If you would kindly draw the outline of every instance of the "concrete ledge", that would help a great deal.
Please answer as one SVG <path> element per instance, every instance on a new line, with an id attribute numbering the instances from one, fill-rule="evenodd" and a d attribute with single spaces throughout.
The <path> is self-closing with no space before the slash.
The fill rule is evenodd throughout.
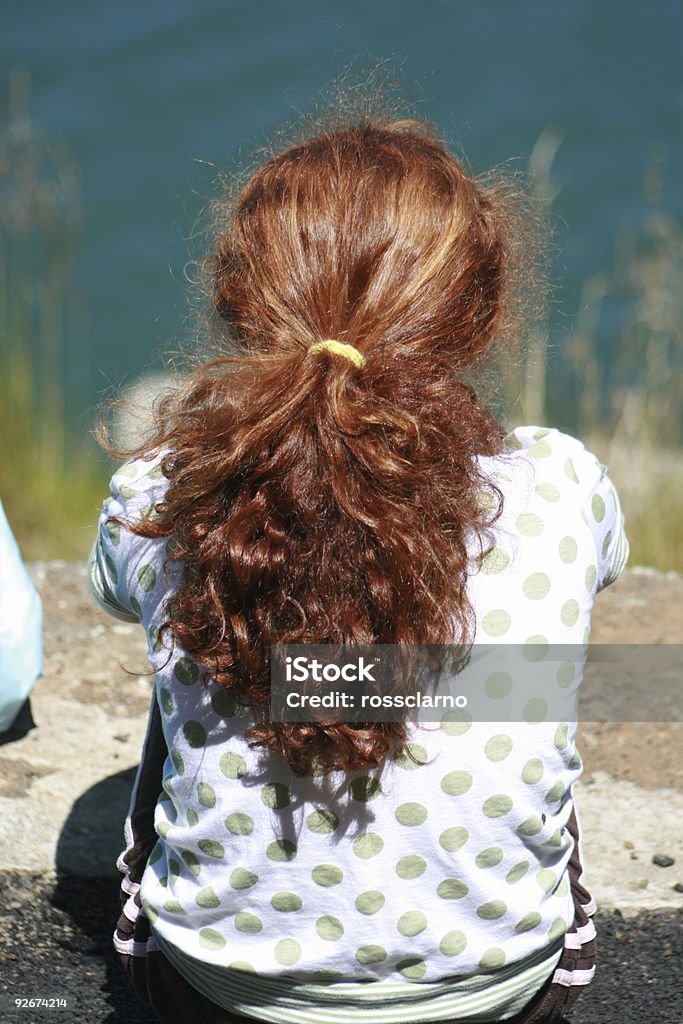
<path id="1" fill-rule="evenodd" d="M 47 878 L 67 875 L 106 879 L 116 879 L 115 860 L 123 845 L 122 825 L 143 740 L 152 683 L 142 628 L 111 620 L 90 597 L 83 563 L 32 563 L 28 567 L 44 601 L 45 674 L 36 684 L 30 701 L 37 726 L 17 741 L 0 745 L 0 871 L 30 872 Z M 587 770 L 576 795 L 585 835 L 585 856 L 589 886 L 602 908 L 618 908 L 626 914 L 654 908 L 683 908 L 683 895 L 672 888 L 683 881 L 683 725 L 625 723 L 617 725 L 584 724 L 581 728 L 581 748 Z M 635 568 L 596 598 L 592 640 L 601 643 L 683 643 L 683 577 Z M 674 865 L 665 869 L 651 863 L 655 853 L 674 857 Z"/>

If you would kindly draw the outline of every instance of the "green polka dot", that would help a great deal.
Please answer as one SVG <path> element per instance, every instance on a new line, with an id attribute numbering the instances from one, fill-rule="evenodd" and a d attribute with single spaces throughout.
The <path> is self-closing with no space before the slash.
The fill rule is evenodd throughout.
<path id="1" fill-rule="evenodd" d="M 117 584 L 118 580 L 118 575 L 117 570 L 115 564 L 110 555 L 106 554 L 105 557 L 105 563 L 110 577 L 113 584 Z"/>
<path id="2" fill-rule="evenodd" d="M 237 710 L 238 702 L 236 698 L 232 693 L 225 689 L 220 689 L 213 694 L 211 698 L 211 704 L 214 712 L 220 717 L 226 718 L 234 716 Z"/>
<path id="3" fill-rule="evenodd" d="M 540 914 L 536 912 L 530 912 L 523 917 L 517 924 L 515 927 L 515 931 L 519 934 L 529 931 L 537 927 L 541 923 L 542 919 Z"/>
<path id="4" fill-rule="evenodd" d="M 156 581 L 156 573 L 153 567 L 146 563 L 145 565 L 141 566 L 138 572 L 138 580 L 139 584 L 144 591 L 149 592 L 154 588 Z"/>
<path id="5" fill-rule="evenodd" d="M 568 730 L 569 728 L 568 723 L 561 723 L 555 731 L 554 742 L 555 747 L 559 750 L 563 750 L 567 747 L 568 741 Z"/>
<path id="6" fill-rule="evenodd" d="M 362 776 L 352 781 L 349 786 L 349 792 L 351 797 L 357 801 L 366 802 L 373 799 L 379 795 L 381 791 L 381 785 L 378 779 L 367 776 Z"/>
<path id="7" fill-rule="evenodd" d="M 330 887 L 339 884 L 343 878 L 343 872 L 338 866 L 331 864 L 322 864 L 315 867 L 312 871 L 312 877 L 314 882 L 323 887 Z"/>
<path id="8" fill-rule="evenodd" d="M 576 624 L 579 616 L 579 605 L 577 601 L 573 599 L 570 599 L 562 605 L 560 615 L 562 623 L 567 626 L 572 626 Z"/>
<path id="9" fill-rule="evenodd" d="M 201 839 L 197 844 L 201 851 L 212 858 L 219 859 L 223 858 L 225 854 L 225 850 L 222 844 L 214 840 L 206 839 Z"/>
<path id="10" fill-rule="evenodd" d="M 219 950 L 225 947 L 226 941 L 224 937 L 217 931 L 211 928 L 202 928 L 199 932 L 199 945 L 208 950 Z"/>
<path id="11" fill-rule="evenodd" d="M 580 755 L 576 751 L 570 760 L 568 764 L 568 768 L 573 771 L 578 769 L 582 767 L 582 761 Z"/>
<path id="12" fill-rule="evenodd" d="M 220 770 L 227 778 L 236 779 L 243 777 L 247 772 L 246 762 L 242 756 L 234 752 L 226 752 L 221 757 L 219 763 Z"/>
<path id="13" fill-rule="evenodd" d="M 426 972 L 426 965 L 422 959 L 418 958 L 408 958 L 397 962 L 396 969 L 405 977 L 410 980 L 418 980 L 423 977 Z"/>
<path id="14" fill-rule="evenodd" d="M 561 847 L 562 843 L 562 830 L 558 827 L 553 834 L 543 845 L 546 847 L 552 847 L 557 848 Z"/>
<path id="15" fill-rule="evenodd" d="M 601 550 L 602 558 L 606 558 L 607 554 L 612 538 L 612 531 L 610 530 L 606 535 L 603 541 Z"/>
<path id="16" fill-rule="evenodd" d="M 542 572 L 537 572 L 527 577 L 522 584 L 522 589 L 525 596 L 531 600 L 538 600 L 544 598 L 550 590 L 551 582 L 547 574 Z"/>
<path id="17" fill-rule="evenodd" d="M 455 770 L 443 777 L 441 781 L 441 789 L 450 796 L 459 796 L 465 794 L 471 787 L 473 783 L 473 776 L 468 772 L 460 770 Z"/>
<path id="18" fill-rule="evenodd" d="M 483 573 L 490 575 L 500 573 L 506 569 L 510 561 L 510 555 L 503 549 L 496 546 L 489 551 L 480 562 L 480 568 Z"/>
<path id="19" fill-rule="evenodd" d="M 258 916 L 249 912 L 241 911 L 236 914 L 234 919 L 234 923 L 237 930 L 243 933 L 255 934 L 261 931 L 263 927 L 262 922 Z"/>
<path id="20" fill-rule="evenodd" d="M 268 844 L 266 850 L 266 854 L 269 859 L 278 862 L 285 862 L 293 860 L 296 856 L 297 852 L 297 847 L 295 843 L 287 839 L 277 839 Z"/>
<path id="21" fill-rule="evenodd" d="M 228 831 L 235 835 L 250 835 L 254 829 L 254 822 L 251 816 L 243 812 L 234 812 L 225 819 L 225 825 Z"/>
<path id="22" fill-rule="evenodd" d="M 599 524 L 604 518 L 606 509 L 604 501 L 600 494 L 594 493 L 591 500 L 591 510 L 594 518 Z"/>
<path id="23" fill-rule="evenodd" d="M 439 844 L 446 850 L 450 852 L 455 852 L 462 848 L 469 838 L 469 834 L 467 829 L 461 826 L 454 826 L 443 831 L 439 837 Z"/>
<path id="24" fill-rule="evenodd" d="M 545 893 L 550 893 L 557 883 L 557 877 L 553 872 L 548 869 L 542 869 L 536 873 L 536 881 Z"/>
<path id="25" fill-rule="evenodd" d="M 204 728 L 198 721 L 190 720 L 183 725 L 183 733 L 188 744 L 194 748 L 199 748 L 205 745 L 207 736 Z"/>
<path id="26" fill-rule="evenodd" d="M 157 862 L 161 857 L 163 852 L 162 847 L 159 843 L 157 843 L 150 854 L 147 863 L 151 865 Z"/>
<path id="27" fill-rule="evenodd" d="M 229 879 L 231 887 L 237 890 L 244 890 L 250 888 L 258 882 L 258 875 L 242 867 L 237 867 L 232 872 Z"/>
<path id="28" fill-rule="evenodd" d="M 571 480 L 577 484 L 579 480 L 572 461 L 569 457 L 565 462 L 563 467 L 565 475 Z"/>
<path id="29" fill-rule="evenodd" d="M 408 855 L 403 857 L 397 862 L 395 870 L 397 875 L 404 879 L 410 879 L 421 876 L 427 868 L 427 863 L 425 859 L 418 855 Z"/>
<path id="30" fill-rule="evenodd" d="M 199 817 L 196 811 L 192 807 L 188 807 L 186 813 L 188 825 L 191 827 L 193 827 L 197 825 L 199 821 Z"/>
<path id="31" fill-rule="evenodd" d="M 503 950 L 498 947 L 491 947 L 483 953 L 479 961 L 479 966 L 483 969 L 496 969 L 502 967 L 506 961 L 506 956 Z"/>
<path id="32" fill-rule="evenodd" d="M 356 949 L 355 957 L 358 962 L 363 965 L 369 965 L 374 963 L 378 963 L 386 959 L 387 953 L 383 947 L 376 945 L 366 945 Z"/>
<path id="33" fill-rule="evenodd" d="M 497 865 L 502 861 L 504 854 L 502 848 L 498 846 L 492 846 L 480 852 L 475 859 L 476 866 L 483 869 L 493 867 Z"/>
<path id="34" fill-rule="evenodd" d="M 562 917 L 558 917 L 552 923 L 548 932 L 548 942 L 552 943 L 564 936 L 567 930 L 567 923 Z"/>
<path id="35" fill-rule="evenodd" d="M 550 502 L 556 503 L 560 501 L 561 496 L 560 492 L 556 486 L 550 483 L 543 483 L 536 485 L 535 490 L 541 497 Z"/>
<path id="36" fill-rule="evenodd" d="M 336 917 L 332 915 L 324 915 L 317 919 L 315 927 L 318 935 L 323 939 L 329 941 L 337 941 L 344 933 L 344 928 L 341 921 Z"/>
<path id="37" fill-rule="evenodd" d="M 153 653 L 157 653 L 161 650 L 163 645 L 159 633 L 158 627 L 154 625 L 150 625 L 149 630 L 149 642 Z"/>
<path id="38" fill-rule="evenodd" d="M 161 821 L 156 826 L 156 831 L 162 838 L 166 838 L 172 829 L 172 825 L 170 823 Z"/>
<path id="39" fill-rule="evenodd" d="M 415 826 L 423 824 L 428 816 L 428 809 L 423 805 L 416 802 L 407 802 L 399 806 L 395 811 L 395 816 L 398 822 L 406 826 Z"/>
<path id="40" fill-rule="evenodd" d="M 564 898 L 569 895 L 569 885 L 566 875 L 561 880 L 559 885 L 555 891 L 555 895 L 559 897 Z"/>
<path id="41" fill-rule="evenodd" d="M 237 970 L 247 971 L 252 973 L 256 973 L 254 967 L 246 961 L 233 961 L 228 965 L 230 969 Z"/>
<path id="42" fill-rule="evenodd" d="M 578 552 L 578 544 L 574 537 L 570 536 L 566 536 L 560 541 L 559 548 L 559 554 L 562 561 L 567 564 L 571 564 L 576 560 Z"/>
<path id="43" fill-rule="evenodd" d="M 499 734 L 490 738 L 485 745 L 485 753 L 488 759 L 494 762 L 498 762 L 504 760 L 510 753 L 513 746 L 513 742 L 511 738 L 504 734 Z"/>
<path id="44" fill-rule="evenodd" d="M 300 945 L 295 939 L 287 938 L 279 941 L 275 946 L 274 955 L 276 961 L 282 965 L 291 965 L 295 963 L 300 959 L 302 950 Z"/>
<path id="45" fill-rule="evenodd" d="M 441 881 L 437 887 L 437 893 L 441 899 L 459 899 L 464 897 L 469 891 L 468 887 L 462 880 L 454 878 L 448 878 Z"/>
<path id="46" fill-rule="evenodd" d="M 140 620 L 142 619 L 142 610 L 140 605 L 138 601 L 133 594 L 129 596 L 129 601 L 132 611 L 137 615 Z M 153 645 L 153 650 L 157 650 L 156 644 Z"/>
<path id="47" fill-rule="evenodd" d="M 422 766 L 427 762 L 428 756 L 427 752 L 424 746 L 409 741 L 402 752 L 394 758 L 396 765 L 405 770 L 414 770 Z"/>
<path id="48" fill-rule="evenodd" d="M 385 895 L 381 892 L 376 890 L 372 890 L 359 894 L 355 901 L 356 910 L 366 915 L 371 915 L 378 912 L 384 906 L 385 900 Z"/>
<path id="49" fill-rule="evenodd" d="M 509 796 L 502 794 L 497 794 L 488 798 L 483 805 L 483 811 L 486 816 L 490 818 L 496 818 L 501 817 L 510 812 L 513 805 L 513 801 Z"/>
<path id="50" fill-rule="evenodd" d="M 441 717 L 440 728 L 446 735 L 453 736 L 460 736 L 467 732 L 471 727 L 472 723 L 472 717 L 465 709 L 448 709 Z"/>
<path id="51" fill-rule="evenodd" d="M 123 484 L 118 487 L 118 494 L 126 500 L 129 500 L 135 496 L 137 492 L 134 488 L 129 486 L 125 484 Z"/>
<path id="52" fill-rule="evenodd" d="M 523 781 L 527 784 L 532 785 L 540 781 L 544 772 L 544 766 L 541 758 L 532 758 L 526 762 L 522 770 L 521 776 Z"/>
<path id="53" fill-rule="evenodd" d="M 368 859 L 380 853 L 384 845 L 384 841 L 378 833 L 372 832 L 365 832 L 356 838 L 352 844 L 352 849 L 356 856 L 362 859 Z"/>
<path id="54" fill-rule="evenodd" d="M 560 801 L 564 795 L 566 790 L 565 786 L 562 780 L 557 780 L 551 788 L 546 794 L 545 801 L 549 803 Z"/>
<path id="55" fill-rule="evenodd" d="M 517 516 L 515 521 L 517 528 L 521 534 L 528 537 L 532 537 L 540 535 L 543 531 L 544 527 L 543 521 L 539 516 L 534 513 L 527 512 Z"/>
<path id="56" fill-rule="evenodd" d="M 511 625 L 511 618 L 508 612 L 504 609 L 499 608 L 487 612 L 482 619 L 481 624 L 483 631 L 490 636 L 497 637 L 502 635 L 508 631 Z"/>
<path id="57" fill-rule="evenodd" d="M 561 687 L 565 688 L 571 685 L 574 680 L 576 673 L 576 666 L 571 662 L 565 662 L 558 668 L 556 678 L 558 683 Z"/>
<path id="58" fill-rule="evenodd" d="M 159 695 L 161 707 L 165 714 L 169 715 L 173 712 L 174 706 L 172 695 L 170 693 L 165 687 L 161 687 Z"/>
<path id="59" fill-rule="evenodd" d="M 545 440 L 539 440 L 538 442 L 528 449 L 527 454 L 529 457 L 538 458 L 544 458 L 549 456 L 553 453 L 550 444 Z"/>
<path id="60" fill-rule="evenodd" d="M 444 935 L 439 945 L 439 950 L 443 955 L 452 957 L 458 955 L 463 952 L 467 945 L 467 939 L 464 933 L 458 930 L 453 930 Z"/>
<path id="61" fill-rule="evenodd" d="M 196 904 L 200 907 L 209 909 L 218 907 L 220 904 L 220 900 L 212 887 L 208 886 L 200 890 L 195 897 Z"/>
<path id="62" fill-rule="evenodd" d="M 504 672 L 495 672 L 485 680 L 484 688 L 487 695 L 490 699 L 502 699 L 508 695 L 512 688 L 512 679 L 510 675 Z"/>
<path id="63" fill-rule="evenodd" d="M 529 724 L 539 723 L 545 720 L 548 710 L 547 702 L 543 698 L 535 697 L 527 701 L 523 709 L 523 718 Z"/>
<path id="64" fill-rule="evenodd" d="M 120 543 L 121 529 L 118 523 L 110 522 L 105 524 L 105 529 L 113 545 L 116 546 Z"/>
<path id="65" fill-rule="evenodd" d="M 533 662 L 537 662 L 545 659 L 549 651 L 549 643 L 547 637 L 541 634 L 536 634 L 527 638 L 523 645 L 523 657 L 528 661 Z"/>
<path id="66" fill-rule="evenodd" d="M 529 862 L 525 860 L 518 863 L 506 874 L 506 882 L 509 884 L 516 884 L 527 872 L 529 868 Z"/>
<path id="67" fill-rule="evenodd" d="M 182 684 L 188 686 L 194 684 L 199 677 L 199 668 L 190 658 L 184 657 L 178 660 L 174 667 L 174 677 Z"/>
<path id="68" fill-rule="evenodd" d="M 212 786 L 206 783 L 202 782 L 197 786 L 199 804 L 207 808 L 213 808 L 216 804 L 216 794 Z"/>
<path id="69" fill-rule="evenodd" d="M 164 908 L 168 913 L 179 914 L 186 914 L 186 911 L 178 900 L 169 900 L 164 903 Z"/>
<path id="70" fill-rule="evenodd" d="M 397 928 L 400 933 L 406 937 L 416 935 L 422 932 L 427 926 L 427 920 L 426 915 L 421 911 L 417 910 L 413 910 L 402 914 L 397 923 Z"/>
<path id="71" fill-rule="evenodd" d="M 147 917 L 151 924 L 155 924 L 159 917 L 157 910 L 150 904 L 148 900 L 143 900 L 143 906 Z"/>
<path id="72" fill-rule="evenodd" d="M 585 582 L 586 588 L 589 592 L 592 591 L 596 581 L 597 575 L 597 566 L 590 564 L 585 571 Z"/>
<path id="73" fill-rule="evenodd" d="M 272 809 L 281 809 L 287 807 L 291 800 L 291 794 L 289 788 L 285 785 L 281 783 L 270 783 L 263 786 L 261 790 L 261 801 L 268 807 Z"/>
<path id="74" fill-rule="evenodd" d="M 186 851 L 181 854 L 183 860 L 192 874 L 197 878 L 200 873 L 200 864 L 195 854 L 190 851 Z"/>
<path id="75" fill-rule="evenodd" d="M 285 913 L 290 912 L 295 912 L 301 909 L 303 904 L 301 898 L 295 893 L 287 891 L 280 891 L 271 897 L 271 904 L 274 910 Z"/>
<path id="76" fill-rule="evenodd" d="M 507 911 L 507 906 L 503 900 L 493 900 L 479 906 L 476 911 L 478 917 L 484 920 L 496 920 L 503 916 Z"/>
<path id="77" fill-rule="evenodd" d="M 517 827 L 516 831 L 518 835 L 526 837 L 537 835 L 542 831 L 543 825 L 541 818 L 535 815 L 531 815 Z"/>
<path id="78" fill-rule="evenodd" d="M 307 816 L 306 821 L 309 830 L 318 834 L 328 834 L 334 831 L 339 825 L 339 819 L 337 815 L 328 808 L 322 808 L 312 812 Z"/>

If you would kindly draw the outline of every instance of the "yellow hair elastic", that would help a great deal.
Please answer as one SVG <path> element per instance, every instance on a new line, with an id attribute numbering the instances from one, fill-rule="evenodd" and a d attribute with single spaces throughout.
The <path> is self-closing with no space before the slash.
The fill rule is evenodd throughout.
<path id="1" fill-rule="evenodd" d="M 354 363 L 359 369 L 364 365 L 365 359 L 361 352 L 353 346 L 334 339 L 326 339 L 315 343 L 309 348 L 308 352 L 313 353 L 324 349 L 349 360 Z"/>

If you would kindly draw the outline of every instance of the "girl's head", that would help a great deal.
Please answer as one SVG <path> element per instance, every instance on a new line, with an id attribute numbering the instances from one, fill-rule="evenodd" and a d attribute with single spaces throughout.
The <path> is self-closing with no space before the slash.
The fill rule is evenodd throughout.
<path id="1" fill-rule="evenodd" d="M 504 182 L 486 186 L 469 174 L 422 121 L 377 117 L 355 120 L 313 134 L 272 157 L 255 172 L 232 205 L 216 203 L 218 231 L 208 261 L 215 326 L 229 349 L 201 362 L 158 407 L 155 435 L 132 454 L 169 446 L 162 466 L 170 484 L 154 518 L 135 527 L 145 537 L 174 536 L 174 556 L 185 563 L 183 582 L 172 598 L 165 627 L 217 682 L 245 695 L 255 707 L 268 705 L 270 644 L 371 642 L 403 644 L 472 642 L 475 622 L 467 594 L 467 577 L 501 508 L 501 492 L 484 477 L 476 458 L 501 451 L 505 431 L 464 379 L 491 347 L 521 324 L 519 294 L 536 254 L 520 243 L 524 204 Z M 376 766 L 401 747 L 407 731 L 402 723 L 308 725 L 264 722 L 250 732 L 254 743 L 280 752 L 294 772 Z M 323 338 L 352 345 L 363 355 L 362 367 L 326 347 L 311 349 Z"/>

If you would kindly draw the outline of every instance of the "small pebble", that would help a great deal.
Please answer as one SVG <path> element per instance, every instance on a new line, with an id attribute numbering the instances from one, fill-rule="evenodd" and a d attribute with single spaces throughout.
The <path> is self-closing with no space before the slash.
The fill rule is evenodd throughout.
<path id="1" fill-rule="evenodd" d="M 657 854 L 652 857 L 652 863 L 658 866 L 663 867 L 669 867 L 674 865 L 675 861 L 672 857 L 665 855 Z"/>
<path id="2" fill-rule="evenodd" d="M 631 852 L 630 857 L 631 860 L 637 860 L 639 859 L 637 853 L 633 852 Z"/>
<path id="3" fill-rule="evenodd" d="M 674 884 L 672 888 L 675 892 L 679 893 L 683 893 L 683 883 L 677 882 L 679 883 Z"/>
<path id="4" fill-rule="evenodd" d="M 628 850 L 633 850 L 634 848 L 634 844 L 633 842 L 629 840 L 625 840 L 624 843 L 624 848 Z"/>

